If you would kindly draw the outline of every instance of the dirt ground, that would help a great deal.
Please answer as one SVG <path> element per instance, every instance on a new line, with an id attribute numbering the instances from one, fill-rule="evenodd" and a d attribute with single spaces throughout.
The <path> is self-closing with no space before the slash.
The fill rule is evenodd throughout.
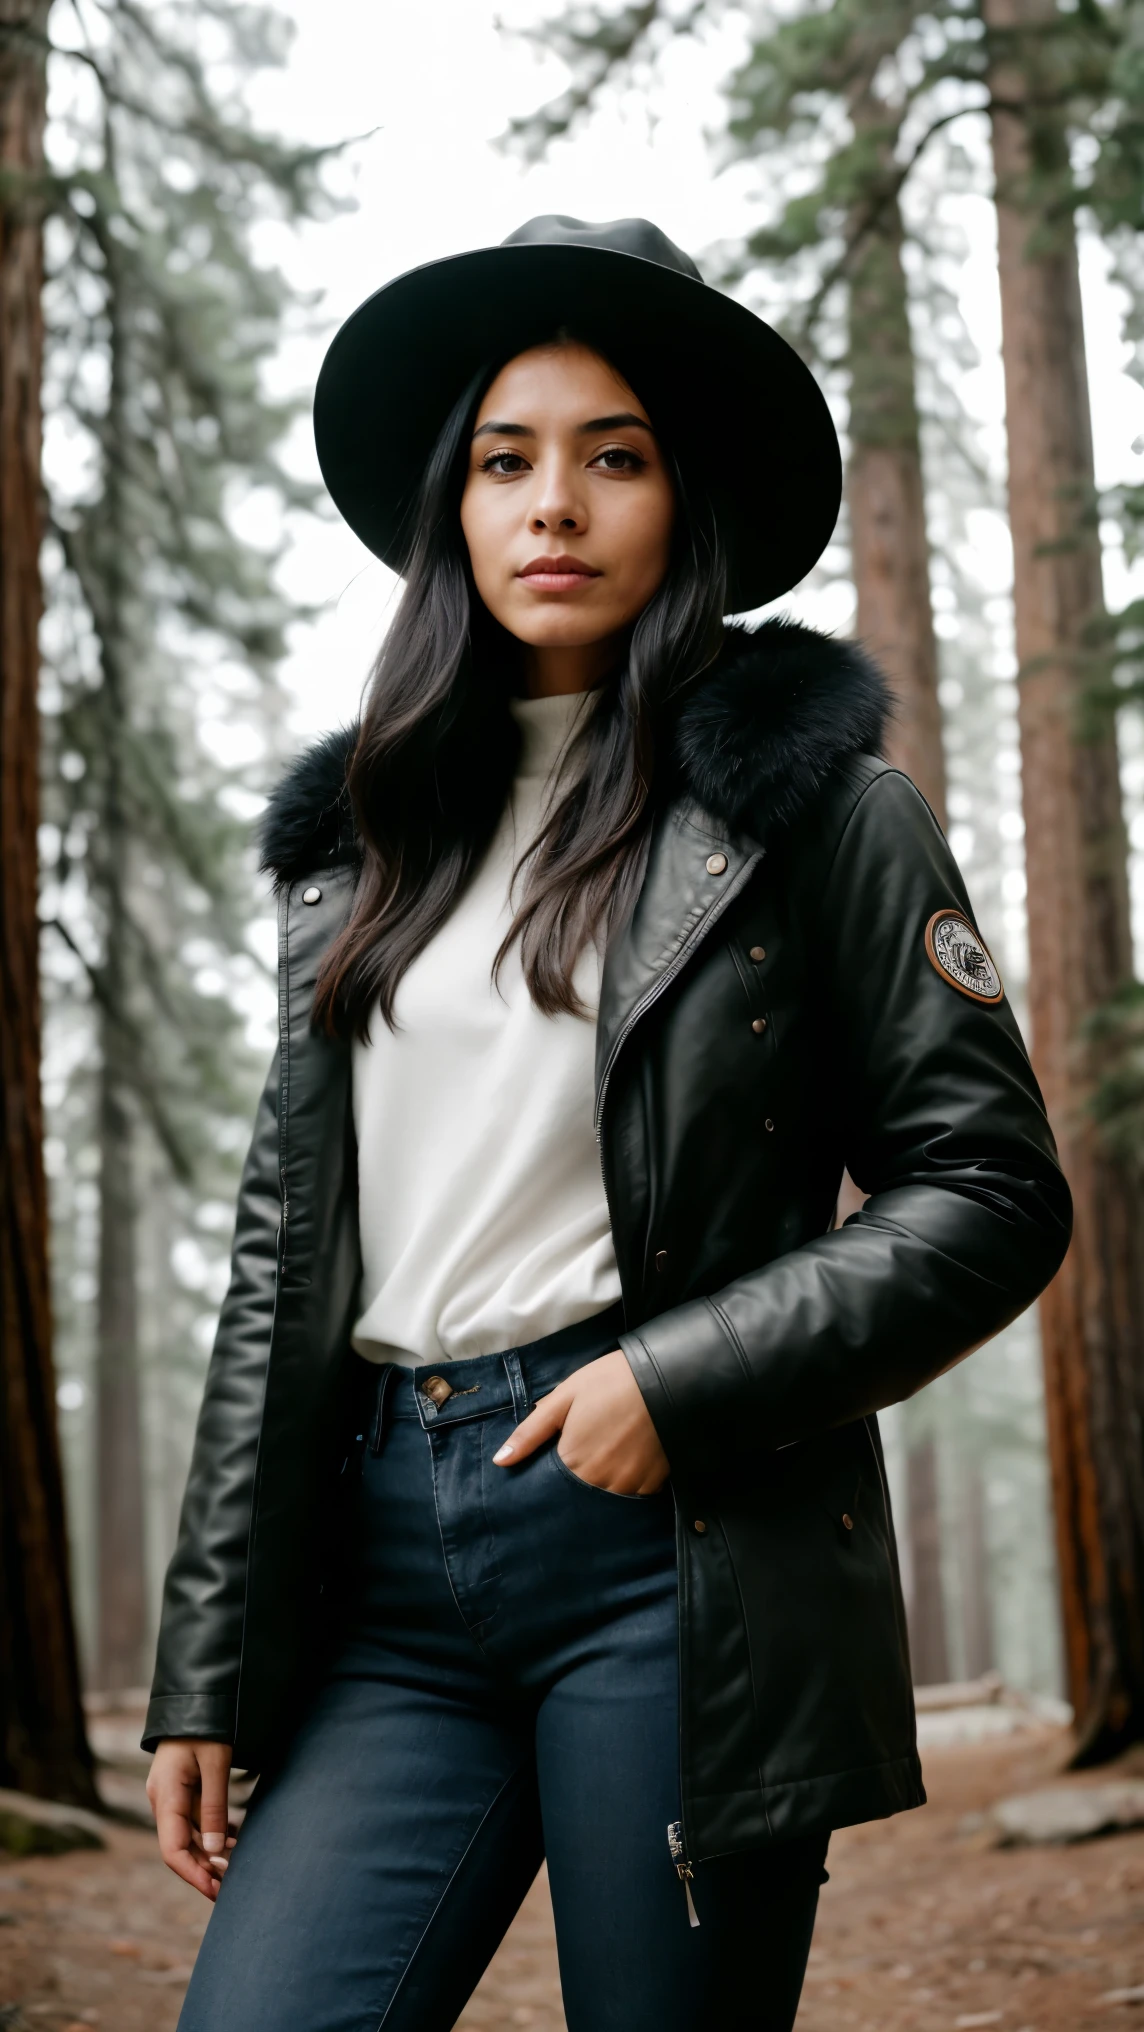
<path id="1" fill-rule="evenodd" d="M 985 1744 L 929 1750 L 924 1761 L 930 1804 L 923 1810 L 836 1835 L 797 2032 L 950 2032 L 996 2025 L 1004 2032 L 1114 2032 L 1117 2024 L 1144 2026 L 1144 2003 L 1107 2002 L 1109 1993 L 1144 1986 L 1144 1830 L 1061 1849 L 990 1849 L 971 1823 L 993 1800 L 1052 1781 L 1060 1769 L 1065 1738 L 1056 1730 L 1040 1728 Z M 106 1851 L 0 1863 L 0 2027 L 5 2032 L 82 2032 L 171 2032 L 207 1913 L 202 1903 L 159 1865 L 151 1836 L 139 1828 L 111 1827 Z M 547 1895 L 540 1879 L 459 2025 L 458 2032 L 560 2031 L 563 2025 Z"/>

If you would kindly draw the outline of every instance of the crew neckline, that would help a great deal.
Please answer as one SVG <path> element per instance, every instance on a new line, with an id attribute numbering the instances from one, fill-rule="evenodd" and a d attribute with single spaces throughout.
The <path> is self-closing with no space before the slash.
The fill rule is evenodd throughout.
<path id="1" fill-rule="evenodd" d="M 516 780 L 548 779 L 597 695 L 595 691 L 589 691 L 524 698 L 510 697 L 510 710 L 521 731 L 521 749 L 516 774 Z"/>

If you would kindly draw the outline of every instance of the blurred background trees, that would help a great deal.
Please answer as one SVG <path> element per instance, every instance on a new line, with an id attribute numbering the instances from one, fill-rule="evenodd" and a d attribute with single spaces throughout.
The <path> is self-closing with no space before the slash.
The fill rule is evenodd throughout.
<path id="1" fill-rule="evenodd" d="M 141 1686 L 149 1670 L 140 1358 L 141 1306 L 150 1303 L 154 1351 L 173 1377 L 185 1362 L 166 1264 L 205 1200 L 224 1192 L 258 1072 L 243 1049 L 241 998 L 251 897 L 244 773 L 212 756 L 203 728 L 204 688 L 228 691 L 228 715 L 258 719 L 269 739 L 281 707 L 273 686 L 291 607 L 276 582 L 277 544 L 241 533 L 229 506 L 236 490 L 299 506 L 308 496 L 275 456 L 293 409 L 266 398 L 261 368 L 278 343 L 288 294 L 284 280 L 251 256 L 249 229 L 271 207 L 296 220 L 314 209 L 320 158 L 252 131 L 242 103 L 250 72 L 282 55 L 284 22 L 263 9 L 111 3 L 71 17 L 55 136 L 53 212 L 48 231 L 46 403 L 63 450 L 50 465 L 45 717 L 48 749 L 46 975 L 57 1118 L 67 1122 L 55 1175 L 87 1184 L 98 1242 L 84 1267 L 78 1221 L 60 1220 L 81 1252 L 63 1273 L 95 1280 L 95 1605 L 91 1672 L 103 1689 Z M 56 35 L 66 36 L 69 14 L 58 6 Z"/>
<path id="2" fill-rule="evenodd" d="M 44 780 L 40 832 L 45 1074 L 54 1219 L 53 1279 L 58 1347 L 69 1375 L 61 1388 L 91 1405 L 82 1460 L 73 1457 L 73 1534 L 89 1683 L 106 1690 L 141 1687 L 149 1676 L 154 1567 L 165 1562 L 203 1363 L 175 1266 L 182 1248 L 204 1282 L 225 1250 L 229 1200 L 262 1067 L 243 1042 L 251 981 L 268 970 L 247 940 L 255 905 L 249 824 L 260 803 L 236 754 L 274 755 L 283 711 L 275 677 L 289 621 L 301 611 L 277 583 L 285 511 L 310 505 L 314 488 L 291 477 L 278 455 L 297 405 L 268 399 L 263 376 L 294 300 L 286 280 L 252 250 L 253 228 L 274 213 L 294 222 L 322 206 L 322 151 L 286 145 L 252 127 L 243 98 L 253 72 L 282 58 L 289 36 L 283 18 L 263 8 L 114 1 L 77 8 L 34 9 L 33 76 L 53 76 L 54 115 L 38 187 L 28 315 L 42 333 L 46 443 L 40 696 Z M 28 807 L 35 788 L 34 686 L 26 686 L 11 782 Z M 51 1404 L 45 1301 L 42 1325 L 22 1329 L 28 1369 Z M 24 528 L 35 566 L 38 446 L 27 426 Z M 35 917 L 34 870 L 5 856 L 10 889 Z M 35 992 L 25 982 L 23 1038 L 28 1049 Z M 43 1790 L 35 1769 L 12 1765 L 25 1786 Z M 161 1543 L 147 1544 L 157 1514 Z"/>
<path id="3" fill-rule="evenodd" d="M 0 1145 L 0 1782 L 90 1805 L 95 1794 L 79 1698 L 79 1677 L 69 1595 L 63 1496 L 56 1429 L 48 1286 L 48 1214 L 42 1150 L 36 855 L 39 808 L 37 695 L 40 594 L 40 384 L 43 357 L 42 250 L 47 0 L 3 0 L 0 10 L 0 1121 L 4 1133 Z"/>
<path id="4" fill-rule="evenodd" d="M 1040 1305 L 1068 1678 L 1079 1727 L 1079 1758 L 1097 1761 L 1144 1735 L 1144 1202 L 1138 1162 L 1110 1145 L 1093 1120 L 1094 1052 L 1080 1045 L 1094 1016 L 1124 990 L 1133 973 L 1129 890 L 1114 708 L 1099 655 L 1104 607 L 1069 137 L 1070 93 L 1079 69 L 1075 38 L 1065 34 L 1053 0 L 985 0 L 987 69 L 996 196 L 1017 651 L 1021 673 L 1019 718 L 1028 869 L 1031 1032 L 1037 1068 L 1074 1196 L 1075 1237 L 1066 1263 Z"/>
<path id="5" fill-rule="evenodd" d="M 1098 495 L 1092 461 L 1077 234 L 1117 281 L 1132 344 L 1144 342 L 1144 60 L 1138 0 L 606 0 L 510 0 L 484 133 L 503 132 L 506 217 L 455 224 L 467 169 L 456 109 L 481 96 L 448 35 L 434 43 L 429 88 L 405 77 L 406 16 L 348 16 L 332 127 L 401 131 L 365 251 L 338 284 L 343 311 L 391 271 L 506 231 L 529 213 L 649 211 L 812 359 L 848 448 L 844 520 L 798 611 L 856 630 L 887 664 L 900 702 L 891 750 L 947 824 L 1039 1065 L 1079 1206 L 1077 1248 L 1044 1307 L 886 1421 L 920 1680 L 987 1671 L 1074 1701 L 1080 1755 L 1099 1759 L 1144 1732 L 1144 1307 L 1140 1157 L 1144 1144 L 1144 991 L 1134 978 L 1128 816 L 1144 824 L 1144 598 L 1105 598 L 1101 563 L 1116 549 L 1124 587 L 1144 530 L 1144 485 Z M 189 1441 L 227 1261 L 233 1194 L 260 1067 L 253 1041 L 272 992 L 273 953 L 248 837 L 264 791 L 295 736 L 280 672 L 306 605 L 286 534 L 317 500 L 288 389 L 311 382 L 317 346 L 290 249 L 333 209 L 324 149 L 275 140 L 267 90 L 314 0 L 271 9 L 218 0 L 0 0 L 0 768 L 3 896 L 0 1059 L 5 1094 L 0 1291 L 5 1327 L 0 1474 L 0 1684 L 59 1688 L 51 1758 L 78 1797 L 88 1777 L 65 1592 L 54 1392 L 62 1408 L 76 1606 L 86 1684 L 120 1694 L 146 1681 L 158 1583 L 173 1537 Z M 707 134 L 713 226 L 706 247 L 626 177 L 663 115 Z M 45 429 L 40 654 L 42 810 L 30 766 L 39 320 Z M 31 842 L 39 827 L 43 1058 L 56 1369 L 47 1350 Z M 962 278 L 997 225 L 997 339 L 966 322 Z M 431 240 L 400 223 L 426 176 L 439 178 Z M 975 397 L 994 365 L 1004 358 L 1006 414 Z M 591 167 L 606 130 L 618 172 L 601 193 Z M 555 84 L 545 92 L 516 61 L 524 37 Z M 372 77 L 352 43 L 376 34 L 387 59 Z M 717 81 L 701 115 L 690 98 L 698 71 Z M 2 1718 L 10 1773 L 20 1719 Z M 37 155 L 48 78 L 47 158 Z"/>

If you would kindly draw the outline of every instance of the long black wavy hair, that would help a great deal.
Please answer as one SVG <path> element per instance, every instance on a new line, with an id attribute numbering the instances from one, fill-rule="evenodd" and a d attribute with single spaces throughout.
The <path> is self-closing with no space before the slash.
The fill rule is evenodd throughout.
<path id="1" fill-rule="evenodd" d="M 520 650 L 477 595 L 459 517 L 478 407 L 505 359 L 486 364 L 458 399 L 439 434 L 414 508 L 401 602 L 371 674 L 348 783 L 364 859 L 351 916 L 325 957 L 316 987 L 314 1019 L 331 1033 L 365 1038 L 374 1008 L 392 1028 L 399 980 L 443 923 L 484 855 L 505 805 L 519 752 L 520 732 L 507 706 Z M 714 502 L 693 459 L 664 420 L 673 404 L 667 387 L 648 408 L 675 487 L 676 509 L 668 573 L 631 630 L 625 657 L 601 687 L 597 704 L 580 731 L 566 789 L 518 866 L 521 899 L 492 971 L 519 938 L 523 971 L 534 1003 L 547 1014 L 579 1010 L 572 974 L 581 951 L 631 906 L 640 880 L 656 779 L 665 766 L 670 707 L 718 650 L 728 571 Z M 532 342 L 586 344 L 634 386 L 612 346 L 563 330 Z"/>

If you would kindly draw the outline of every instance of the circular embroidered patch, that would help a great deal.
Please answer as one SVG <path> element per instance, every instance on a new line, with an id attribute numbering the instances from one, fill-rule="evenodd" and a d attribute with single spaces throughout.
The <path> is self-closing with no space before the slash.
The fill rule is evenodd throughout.
<path id="1" fill-rule="evenodd" d="M 926 950 L 936 970 L 958 990 L 976 1000 L 996 1003 L 1004 998 L 1004 989 L 997 968 L 979 936 L 964 915 L 951 908 L 936 912 L 926 927 L 925 940 Z"/>

